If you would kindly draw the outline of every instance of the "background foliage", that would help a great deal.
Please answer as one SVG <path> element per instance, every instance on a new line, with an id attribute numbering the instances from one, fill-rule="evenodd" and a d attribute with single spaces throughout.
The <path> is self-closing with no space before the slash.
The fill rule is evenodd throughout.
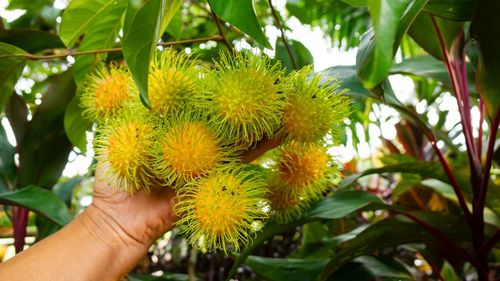
<path id="1" fill-rule="evenodd" d="M 184 238 L 174 229 L 159 240 L 130 276 L 129 280 L 182 280 L 186 279 L 221 280 L 234 276 L 243 280 L 415 280 L 494 280 L 500 276 L 500 201 L 498 128 L 500 103 L 500 53 L 498 49 L 500 30 L 496 17 L 500 11 L 500 3 L 494 0 L 290 0 L 286 1 L 242 0 L 146 0 L 142 1 L 104 0 L 41 1 L 9 0 L 5 11 L 22 10 L 22 15 L 13 20 L 0 19 L 0 34 L 0 202 L 3 206 L 0 234 L 15 238 L 16 250 L 22 250 L 26 234 L 40 239 L 59 229 L 84 207 L 91 191 L 92 173 L 70 178 L 61 175 L 69 161 L 87 152 L 87 136 L 93 125 L 82 118 L 77 95 L 83 79 L 99 64 L 125 60 L 140 90 L 142 103 L 148 106 L 147 89 L 148 61 L 155 48 L 172 45 L 177 49 L 194 53 L 210 65 L 221 51 L 249 48 L 268 54 L 291 71 L 313 63 L 313 55 L 300 40 L 289 39 L 294 27 L 304 25 L 322 32 L 332 47 L 357 52 L 356 65 L 333 66 L 322 71 L 341 80 L 352 100 L 352 113 L 347 123 L 347 136 L 342 147 L 355 153 L 343 166 L 343 180 L 302 218 L 285 225 L 269 223 L 237 257 L 199 253 L 188 248 Z M 279 34 L 274 42 L 270 34 Z"/>

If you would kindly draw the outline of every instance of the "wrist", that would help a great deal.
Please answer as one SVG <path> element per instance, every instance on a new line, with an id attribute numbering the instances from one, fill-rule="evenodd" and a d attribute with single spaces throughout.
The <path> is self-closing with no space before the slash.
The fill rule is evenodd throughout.
<path id="1" fill-rule="evenodd" d="M 99 251 L 101 255 L 110 259 L 109 265 L 110 265 L 109 271 L 110 275 L 117 276 L 123 276 L 127 274 L 147 252 L 149 245 L 136 240 L 128 234 L 118 222 L 108 213 L 93 204 L 91 204 L 85 211 L 78 216 L 77 222 L 83 226 L 88 237 L 93 240 L 96 245 L 96 251 Z"/>

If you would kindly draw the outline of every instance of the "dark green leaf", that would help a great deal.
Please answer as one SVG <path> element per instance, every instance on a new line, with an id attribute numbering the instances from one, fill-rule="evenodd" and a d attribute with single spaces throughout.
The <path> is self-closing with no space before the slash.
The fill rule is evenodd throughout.
<path id="1" fill-rule="evenodd" d="M 238 256 L 235 261 L 228 276 L 228 279 L 233 276 L 238 268 L 253 251 L 256 248 L 265 241 L 277 234 L 285 232 L 290 229 L 308 222 L 310 222 L 321 219 L 331 219 L 340 218 L 355 212 L 367 209 L 380 209 L 389 208 L 390 206 L 382 203 L 381 199 L 374 195 L 363 191 L 348 191 L 344 192 L 337 192 L 333 197 L 324 199 L 313 206 L 312 209 L 301 218 L 286 224 L 268 223 L 256 236 L 252 243 L 247 246 Z"/>
<path id="2" fill-rule="evenodd" d="M 355 97 L 362 99 L 369 97 L 373 97 L 371 93 L 366 89 L 363 86 L 357 75 L 356 71 L 356 67 L 352 65 L 353 66 L 336 66 L 326 69 L 322 73 L 326 76 L 324 77 L 329 79 L 333 77 L 337 79 L 341 84 L 341 88 L 348 89 L 347 95 Z"/>
<path id="3" fill-rule="evenodd" d="M 478 1 L 472 0 L 430 0 L 428 4 L 425 7 L 425 11 L 440 17 L 456 21 L 469 21 L 474 14 L 476 7 L 476 2 Z"/>
<path id="4" fill-rule="evenodd" d="M 427 12 L 423 12 L 418 15 L 408 31 L 408 33 L 417 43 L 421 47 L 431 55 L 439 60 L 443 60 L 443 52 L 434 26 L 431 19 L 431 15 Z M 436 22 L 441 30 L 447 47 L 449 49 L 454 39 L 463 29 L 463 23 L 449 20 L 446 20 L 439 17 L 435 17 Z"/>
<path id="5" fill-rule="evenodd" d="M 34 113 L 25 136 L 20 144 L 23 149 L 19 151 L 19 160 L 22 167 L 18 176 L 19 186 L 37 185 L 46 188 L 51 188 L 57 181 L 66 165 L 69 153 L 72 148 L 64 130 L 64 115 L 67 106 L 74 96 L 76 86 L 75 85 L 70 70 L 63 73 L 47 78 L 48 87 L 43 95 L 42 102 Z"/>
<path id="6" fill-rule="evenodd" d="M 35 224 L 37 229 L 35 241 L 37 242 L 47 237 L 56 232 L 62 228 L 62 226 L 46 218 L 41 216 L 37 216 L 35 220 Z"/>
<path id="7" fill-rule="evenodd" d="M 331 275 L 328 280 L 335 281 L 350 281 L 354 280 L 359 281 L 388 280 L 413 280 L 412 276 L 407 271 L 404 266 L 390 258 L 381 256 L 376 257 L 366 256 L 356 258 L 353 262 L 350 262 L 344 265 Z"/>
<path id="8" fill-rule="evenodd" d="M 0 192 L 8 190 L 14 184 L 14 180 L 16 175 L 16 168 L 14 158 L 15 152 L 14 148 L 9 142 L 5 131 L 3 127 L 4 126 L 0 126 Z"/>
<path id="9" fill-rule="evenodd" d="M 123 46 L 123 53 L 131 73 L 139 89 L 141 99 L 145 105 L 149 105 L 148 94 L 148 83 L 149 63 L 161 35 L 162 20 L 165 16 L 166 0 L 149 0 L 139 7 L 129 4 L 125 19 Z"/>
<path id="10" fill-rule="evenodd" d="M 67 136 L 70 141 L 74 145 L 79 148 L 82 153 L 86 152 L 87 141 L 86 136 L 86 131 L 90 130 L 92 126 L 92 122 L 90 122 L 87 118 L 83 116 L 83 110 L 80 106 L 80 99 L 76 95 L 68 105 L 65 112 L 64 119 L 64 128 Z"/>
<path id="11" fill-rule="evenodd" d="M 110 48 L 114 45 L 121 25 L 123 13 L 124 13 L 127 6 L 127 1 L 118 1 L 117 3 L 106 7 L 101 13 L 99 17 L 91 23 L 85 31 L 85 35 L 79 47 L 80 51 Z M 95 55 L 91 55 L 79 56 L 75 58 L 75 62 L 73 68 L 73 72 L 75 81 L 79 86 L 85 77 L 101 60 L 105 59 L 106 54 L 97 54 Z"/>
<path id="12" fill-rule="evenodd" d="M 27 128 L 28 120 L 28 115 L 29 113 L 28 108 L 23 98 L 16 94 L 12 94 L 10 99 L 5 109 L 5 114 L 8 119 L 11 126 L 16 139 L 16 143 L 20 143 L 24 137 Z"/>
<path id="13" fill-rule="evenodd" d="M 288 42 L 290 49 L 291 53 L 294 58 L 299 70 L 303 67 L 314 63 L 313 57 L 309 50 L 301 43 L 295 40 L 291 40 Z M 275 52 L 276 50 L 275 58 L 281 61 L 282 66 L 284 66 L 289 72 L 295 69 L 290 57 L 286 49 L 284 44 L 280 38 L 277 38 L 275 46 Z"/>
<path id="14" fill-rule="evenodd" d="M 0 112 L 3 112 L 4 108 L 9 100 L 12 93 L 15 85 L 22 72 L 26 62 L 26 58 L 24 57 L 25 51 L 16 47 L 0 42 L 0 108 Z"/>
<path id="15" fill-rule="evenodd" d="M 356 60 L 356 64 L 359 76 L 364 86 L 369 89 L 373 88 L 384 80 L 388 75 L 394 56 L 403 36 L 413 21 L 427 2 L 427 0 L 419 0 L 412 2 L 408 0 L 399 0 L 395 1 L 385 0 L 368 1 L 374 28 L 364 34 L 360 44 Z"/>
<path id="16" fill-rule="evenodd" d="M 472 38 L 474 39 L 478 47 L 479 53 L 479 64 L 477 76 L 477 85 L 478 91 L 484 101 L 487 113 L 490 119 L 494 120 L 500 110 L 500 76 L 500 52 L 497 50 L 500 45 L 500 26 L 498 23 L 498 16 L 500 13 L 500 1 L 492 0 L 484 0 L 478 2 L 478 8 L 472 21 L 470 30 Z"/>
<path id="17" fill-rule="evenodd" d="M 406 218 L 394 217 L 390 217 L 372 225 L 352 239 L 340 244 L 335 254 L 321 273 L 320 280 L 327 280 L 327 278 L 344 264 L 359 256 L 371 254 L 377 250 L 389 247 L 413 243 L 422 243 L 435 242 L 437 239 L 417 224 Z M 449 214 L 426 212 L 415 214 L 416 215 L 430 225 L 440 230 L 450 239 L 458 241 L 470 242 L 470 234 L 463 219 Z"/>
<path id="18" fill-rule="evenodd" d="M 71 201 L 74 188 L 80 184 L 83 179 L 83 178 L 78 176 L 73 178 L 72 178 L 63 182 L 60 182 L 54 186 L 53 191 L 68 207 L 71 205 Z"/>
<path id="19" fill-rule="evenodd" d="M 341 0 L 344 2 L 353 6 L 367 6 L 367 4 L 368 0 Z"/>
<path id="20" fill-rule="evenodd" d="M 77 39 L 88 30 L 90 26 L 113 6 L 123 5 L 124 1 L 108 0 L 72 0 L 62 15 L 62 18 L 59 30 L 59 35 L 66 46 L 73 47 Z"/>
<path id="21" fill-rule="evenodd" d="M 260 44 L 268 48 L 272 48 L 258 21 L 253 5 L 252 0 L 208 0 L 209 4 L 216 14 L 218 16 L 228 22 L 255 39 Z"/>
<path id="22" fill-rule="evenodd" d="M 30 53 L 36 53 L 48 49 L 60 48 L 64 48 L 65 46 L 57 35 L 53 33 L 45 31 L 33 29 L 9 29 L 5 30 L 0 30 L 0 42 L 4 42 L 22 49 Z"/>
<path id="23" fill-rule="evenodd" d="M 66 205 L 52 192 L 36 186 L 29 186 L 15 191 L 0 193 L 0 203 L 2 204 L 18 206 L 26 208 L 56 223 L 62 227 L 71 221 L 72 217 Z"/>
<path id="24" fill-rule="evenodd" d="M 462 280 L 458 277 L 453 268 L 446 260 L 441 270 L 441 275 L 445 281 L 458 281 Z"/>

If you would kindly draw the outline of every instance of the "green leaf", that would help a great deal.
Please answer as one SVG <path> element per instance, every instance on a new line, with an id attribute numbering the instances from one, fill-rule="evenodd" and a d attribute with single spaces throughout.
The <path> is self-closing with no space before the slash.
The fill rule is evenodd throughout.
<path id="1" fill-rule="evenodd" d="M 13 185 L 16 174 L 16 168 L 14 158 L 15 152 L 14 148 L 9 142 L 5 131 L 3 127 L 4 126 L 0 126 L 0 191 L 5 191 L 9 189 Z"/>
<path id="2" fill-rule="evenodd" d="M 81 51 L 90 50 L 111 48 L 115 43 L 121 24 L 122 17 L 127 7 L 127 1 L 118 1 L 116 4 L 108 6 L 102 11 L 100 16 L 88 26 L 84 37 L 78 49 Z M 106 58 L 106 54 L 96 54 L 94 55 L 89 55 L 79 56 L 75 58 L 75 62 L 73 66 L 73 73 L 75 81 L 78 86 L 90 71 L 102 60 Z"/>
<path id="3" fill-rule="evenodd" d="M 458 281 L 462 280 L 458 277 L 453 268 L 447 261 L 445 261 L 441 270 L 441 275 L 445 281 Z"/>
<path id="4" fill-rule="evenodd" d="M 372 225 L 352 239 L 340 244 L 335 254 L 325 267 L 319 278 L 321 280 L 326 280 L 329 276 L 343 265 L 359 256 L 372 254 L 376 251 L 389 247 L 414 243 L 425 243 L 437 241 L 435 237 L 430 234 L 413 221 L 397 216 L 399 217 L 390 217 Z M 470 234 L 463 219 L 449 214 L 426 212 L 423 212 L 414 214 L 427 223 L 443 232 L 449 239 L 459 241 L 470 242 Z"/>
<path id="5" fill-rule="evenodd" d="M 166 5 L 166 9 L 164 17 L 162 20 L 162 25 L 160 29 L 160 34 L 163 34 L 174 17 L 177 12 L 182 6 L 182 0 L 167 0 Z"/>
<path id="6" fill-rule="evenodd" d="M 26 62 L 26 58 L 24 56 L 26 52 L 16 47 L 0 42 L 0 110 L 2 113 L 13 91 L 15 85 L 22 72 Z"/>
<path id="7" fill-rule="evenodd" d="M 53 191 L 69 208 L 71 205 L 71 201 L 74 188 L 80 184 L 83 179 L 83 177 L 77 176 L 62 182 L 60 182 L 55 185 L 53 189 Z"/>
<path id="8" fill-rule="evenodd" d="M 67 47 L 73 47 L 77 39 L 86 32 L 90 30 L 89 27 L 113 6 L 121 5 L 125 1 L 107 0 L 72 0 L 62 15 L 62 18 L 59 30 L 59 34 L 61 39 Z"/>
<path id="9" fill-rule="evenodd" d="M 16 94 L 12 94 L 10 99 L 5 109 L 5 114 L 8 119 L 14 134 L 17 143 L 20 143 L 24 137 L 25 133 L 27 129 L 29 109 L 26 103 L 22 97 Z"/>
<path id="10" fill-rule="evenodd" d="M 493 121 L 500 111 L 500 78 L 500 52 L 497 51 L 500 44 L 500 26 L 498 23 L 498 16 L 500 12 L 500 1 L 492 0 L 484 0 L 478 2 L 478 7 L 470 27 L 471 36 L 477 45 L 479 52 L 479 64 L 476 83 L 478 91 L 484 102 L 488 116 Z"/>
<path id="11" fill-rule="evenodd" d="M 344 2 L 353 6 L 359 6 L 357 7 L 367 6 L 368 4 L 368 0 L 341 0 Z"/>
<path id="12" fill-rule="evenodd" d="M 327 263 L 327 260 L 314 260 L 292 259 L 287 259 L 267 258 L 255 256 L 249 256 L 245 262 L 252 270 L 267 280 L 278 281 L 305 281 L 309 280 L 311 281 L 315 280 L 318 274 Z"/>
<path id="13" fill-rule="evenodd" d="M 309 50 L 300 42 L 295 40 L 290 40 L 288 43 L 292 54 L 297 64 L 298 69 L 301 69 L 303 67 L 314 63 L 313 57 Z M 289 72 L 295 69 L 293 64 L 284 44 L 280 38 L 277 38 L 275 45 L 275 58 L 281 61 L 282 66 L 284 66 Z"/>
<path id="14" fill-rule="evenodd" d="M 36 186 L 28 186 L 26 187 L 15 191 L 0 193 L 0 203 L 2 204 L 18 206 L 26 208 L 56 223 L 60 226 L 64 226 L 72 220 L 72 216 L 64 203 L 52 192 Z"/>
<path id="15" fill-rule="evenodd" d="M 373 28 L 366 32 L 362 37 L 356 60 L 356 64 L 359 76 L 364 86 L 369 89 L 373 88 L 384 80 L 388 75 L 394 56 L 403 36 L 413 21 L 427 2 L 427 0 L 418 0 L 411 2 L 408 0 L 369 0 L 368 4 L 371 14 L 373 24 Z"/>
<path id="16" fill-rule="evenodd" d="M 252 0 L 208 0 L 209 3 L 216 15 L 228 22 L 255 39 L 255 41 L 267 48 L 272 48 L 258 21 L 253 5 Z"/>
<path id="17" fill-rule="evenodd" d="M 431 19 L 431 15 L 426 12 L 422 12 L 417 17 L 408 31 L 408 33 L 420 47 L 439 60 L 443 60 L 443 52 L 434 26 Z M 463 29 L 463 23 L 461 22 L 454 21 L 443 19 L 439 17 L 435 17 L 436 22 L 442 32 L 447 48 L 449 49 L 454 39 Z"/>
<path id="18" fill-rule="evenodd" d="M 228 279 L 233 276 L 238 268 L 245 260 L 256 248 L 267 240 L 276 235 L 285 232 L 294 227 L 317 220 L 324 219 L 332 219 L 341 218 L 355 212 L 367 209 L 378 209 L 391 208 L 391 206 L 383 204 L 382 200 L 375 195 L 362 191 L 347 191 L 345 192 L 337 192 L 333 197 L 324 199 L 313 206 L 311 210 L 302 217 L 290 223 L 286 224 L 268 223 L 256 236 L 252 243 L 247 246 L 237 257 L 228 275 Z"/>
<path id="19" fill-rule="evenodd" d="M 344 265 L 331 275 L 328 280 L 337 281 L 350 281 L 354 280 L 359 281 L 388 280 L 414 280 L 403 265 L 388 257 L 380 256 L 376 257 L 366 256 L 356 258 L 353 262 L 350 262 Z"/>
<path id="20" fill-rule="evenodd" d="M 20 169 L 18 176 L 18 186 L 36 185 L 46 188 L 51 188 L 58 180 L 67 162 L 72 146 L 66 135 L 64 128 L 64 116 L 67 105 L 71 101 L 75 94 L 76 86 L 73 80 L 71 71 L 67 71 L 63 73 L 46 78 L 47 86 L 42 94 L 42 102 L 33 114 L 33 118 L 29 123 L 29 127 L 20 145 L 22 148 L 19 152 L 19 162 L 23 169 Z"/>
<path id="21" fill-rule="evenodd" d="M 476 9 L 476 2 L 478 1 L 472 0 L 430 0 L 428 4 L 425 6 L 424 10 L 430 13 L 439 17 L 456 21 L 470 21 Z"/>
<path id="22" fill-rule="evenodd" d="M 7 29 L 0 31 L 0 41 L 17 47 L 22 49 L 30 53 L 36 53 L 48 49 L 60 48 L 64 48 L 65 46 L 57 35 L 51 32 L 33 29 Z"/>
<path id="23" fill-rule="evenodd" d="M 129 4 L 125 18 L 123 47 L 123 53 L 131 73 L 139 89 L 141 100 L 145 105 L 149 105 L 148 92 L 148 83 L 149 63 L 161 35 L 162 20 L 165 16 L 166 0 L 149 0 L 139 7 Z"/>
<path id="24" fill-rule="evenodd" d="M 92 122 L 90 122 L 87 118 L 83 116 L 83 110 L 80 106 L 80 99 L 78 95 L 76 95 L 67 106 L 64 117 L 64 128 L 67 136 L 70 141 L 74 145 L 79 148 L 82 153 L 86 153 L 87 142 L 86 135 L 86 131 L 90 130 L 92 126 Z"/>

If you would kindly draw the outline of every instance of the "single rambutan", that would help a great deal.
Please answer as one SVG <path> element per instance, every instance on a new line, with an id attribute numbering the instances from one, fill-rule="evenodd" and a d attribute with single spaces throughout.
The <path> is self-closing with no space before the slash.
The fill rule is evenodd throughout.
<path id="1" fill-rule="evenodd" d="M 114 115 L 134 99 L 134 97 L 130 90 L 131 81 L 131 77 L 126 67 L 116 64 L 112 64 L 107 67 L 101 67 L 94 73 L 89 75 L 84 84 L 83 90 L 81 94 L 81 105 L 84 110 L 84 114 L 93 120 L 103 120 Z"/>
<path id="2" fill-rule="evenodd" d="M 318 74 L 314 74 L 311 67 L 306 67 L 301 70 L 292 72 L 284 81 L 288 98 L 288 103 L 283 112 L 283 125 L 280 131 L 285 135 L 286 139 L 301 142 L 314 142 L 322 140 L 329 132 L 335 141 L 339 138 L 342 121 L 348 116 L 349 108 L 348 98 L 339 91 L 340 84 L 331 79 L 322 84 L 323 75 Z"/>
<path id="3" fill-rule="evenodd" d="M 300 187 L 292 186 L 287 184 L 277 176 L 275 176 L 268 182 L 268 188 L 267 197 L 270 203 L 271 211 L 270 215 L 272 219 L 279 223 L 287 223 L 296 218 L 300 217 L 310 206 L 310 201 L 307 197 L 306 190 Z"/>
<path id="4" fill-rule="evenodd" d="M 210 125 L 202 114 L 188 111 L 174 115 L 164 121 L 164 125 L 157 130 L 155 144 L 153 148 L 153 165 L 156 176 L 163 180 L 168 184 L 176 186 L 180 186 L 191 180 L 207 174 L 212 170 L 224 163 L 235 161 L 234 149 L 224 146 L 223 141 L 215 130 Z"/>
<path id="5" fill-rule="evenodd" d="M 171 48 L 167 48 L 162 52 L 158 54 L 151 64 L 148 80 L 148 95 L 151 107 L 154 112 L 166 116 L 195 101 L 200 89 L 200 81 L 199 76 L 200 70 L 196 60 L 182 52 L 177 52 Z"/>
<path id="6" fill-rule="evenodd" d="M 228 250 L 235 252 L 239 251 L 240 245 L 248 242 L 252 232 L 256 231 L 256 224 L 268 217 L 264 209 L 266 203 L 265 194 L 266 190 L 265 183 L 252 173 L 239 170 L 213 172 L 207 177 L 190 182 L 179 190 L 179 202 L 175 208 L 181 218 L 178 222 L 183 232 L 187 233 L 189 242 L 193 245 L 208 251 L 220 249 L 227 253 Z"/>
<path id="7" fill-rule="evenodd" d="M 327 183 L 333 168 L 329 166 L 330 158 L 325 148 L 321 145 L 312 143 L 302 144 L 293 142 L 282 147 L 277 164 L 277 169 L 284 183 L 291 186 L 295 189 L 302 189 L 306 191 L 297 193 L 312 200 L 320 197 L 327 187 Z"/>
<path id="8" fill-rule="evenodd" d="M 146 112 L 142 113 L 136 112 L 140 109 L 127 108 L 114 118 L 108 120 L 97 128 L 95 145 L 98 164 L 102 166 L 104 171 L 102 180 L 108 182 L 111 186 L 115 186 L 129 192 L 134 192 L 142 188 L 148 189 L 155 179 L 151 172 L 150 161 L 150 155 L 153 142 L 153 132 L 155 124 L 151 118 L 148 118 Z"/>
<path id="9" fill-rule="evenodd" d="M 280 92 L 282 87 L 278 82 L 285 73 L 279 63 L 273 64 L 266 56 L 259 56 L 248 53 L 238 53 L 232 58 L 222 53 L 220 62 L 216 63 L 215 72 L 207 77 L 208 90 L 205 105 L 206 110 L 212 114 L 214 123 L 225 131 L 225 137 L 243 145 L 249 145 L 266 135 L 271 136 L 280 127 L 282 110 L 286 104 L 283 96 Z"/>

